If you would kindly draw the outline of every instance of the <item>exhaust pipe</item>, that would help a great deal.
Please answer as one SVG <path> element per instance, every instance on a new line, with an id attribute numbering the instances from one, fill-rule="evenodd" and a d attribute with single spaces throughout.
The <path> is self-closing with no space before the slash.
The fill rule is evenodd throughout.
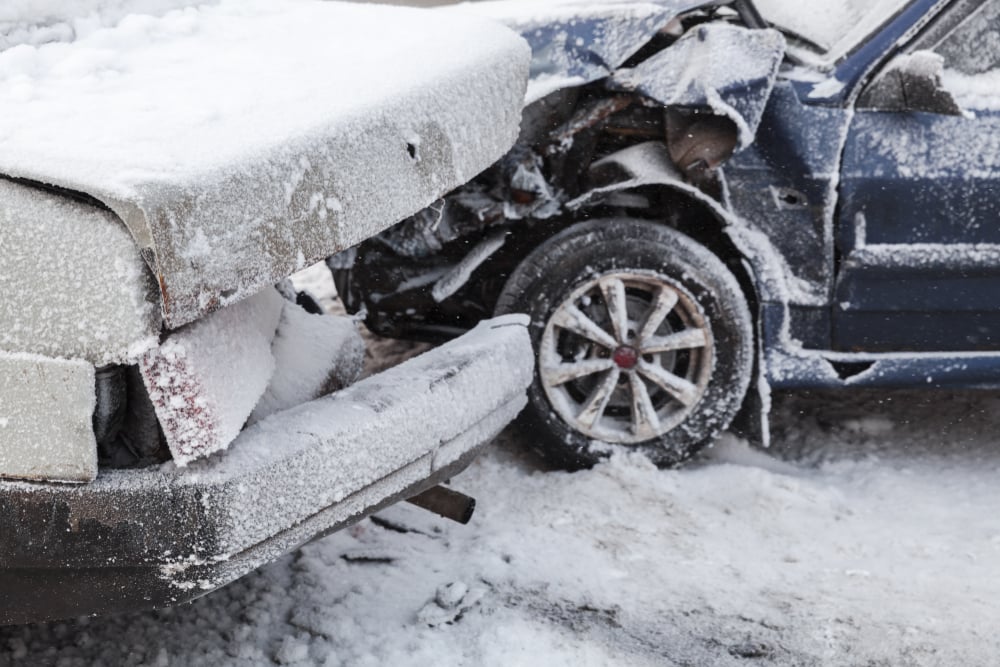
<path id="1" fill-rule="evenodd" d="M 446 487 L 438 485 L 430 488 L 406 501 L 412 504 L 446 518 L 464 525 L 469 523 L 475 510 L 476 502 L 474 498 Z"/>

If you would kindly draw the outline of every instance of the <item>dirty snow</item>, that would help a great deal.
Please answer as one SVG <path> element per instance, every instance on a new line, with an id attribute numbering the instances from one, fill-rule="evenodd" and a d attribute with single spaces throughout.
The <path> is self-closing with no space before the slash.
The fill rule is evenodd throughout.
<path id="1" fill-rule="evenodd" d="M 76 32 L 72 41 L 17 45 L 0 53 L 0 172 L 85 191 L 107 203 L 125 222 L 142 248 L 148 248 L 165 296 L 161 303 L 168 326 L 178 327 L 219 306 L 235 302 L 313 262 L 371 236 L 425 206 L 491 164 L 509 148 L 517 134 L 529 55 L 525 42 L 499 24 L 473 16 L 319 1 L 223 0 L 218 4 L 177 9 L 158 16 L 133 13 L 111 26 Z"/>
<path id="2" fill-rule="evenodd" d="M 521 448 L 532 439 L 508 432 L 494 449 L 453 481 L 454 487 L 478 497 L 477 515 L 467 528 L 450 524 L 413 507 L 398 506 L 350 530 L 321 540 L 190 606 L 144 614 L 0 629 L 0 665 L 366 665 L 750 665 L 990 665 L 1000 649 L 995 629 L 1000 621 L 1000 519 L 989 509 L 1000 502 L 1000 455 L 996 446 L 998 394 L 868 393 L 852 395 L 776 396 L 775 443 L 769 453 L 754 452 L 730 438 L 711 451 L 710 459 L 679 471 L 657 471 L 637 460 L 620 458 L 583 473 L 548 472 Z"/>

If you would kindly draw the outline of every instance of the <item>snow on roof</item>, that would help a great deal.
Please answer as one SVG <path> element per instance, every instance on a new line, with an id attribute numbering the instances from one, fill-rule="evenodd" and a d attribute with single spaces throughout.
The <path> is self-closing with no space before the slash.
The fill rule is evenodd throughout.
<path id="1" fill-rule="evenodd" d="M 405 8 L 300 0 L 223 0 L 217 4 L 177 9 L 161 14 L 130 14 L 110 26 L 76 31 L 64 41 L 13 46 L 0 53 L 0 172 L 86 192 L 110 206 L 131 230 L 160 282 L 165 323 L 174 328 L 222 305 L 235 302 L 311 263 L 378 233 L 478 173 L 502 155 L 517 137 L 529 50 L 513 32 L 482 18 Z M 126 3 L 88 1 L 106 10 Z M 25 18 L 7 6 L 3 18 Z"/>

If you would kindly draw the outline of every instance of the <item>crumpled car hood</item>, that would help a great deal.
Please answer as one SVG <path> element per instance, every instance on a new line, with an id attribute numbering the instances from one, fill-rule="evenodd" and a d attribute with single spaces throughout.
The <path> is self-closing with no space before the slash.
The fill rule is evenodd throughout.
<path id="1" fill-rule="evenodd" d="M 225 0 L 217 4 L 175 10 L 162 16 L 132 15 L 110 27 L 80 32 L 72 42 L 17 46 L 0 52 L 0 173 L 86 193 L 109 207 L 125 222 L 159 282 L 164 323 L 172 329 L 256 292 L 308 264 L 356 244 L 418 210 L 490 165 L 510 147 L 517 135 L 529 56 L 525 42 L 499 24 L 468 16 L 448 16 L 419 10 L 311 1 Z"/>
<path id="2" fill-rule="evenodd" d="M 678 15 L 702 6 L 720 4 L 717 0 L 548 0 L 495 0 L 484 2 L 466 3 L 457 7 L 459 11 L 473 13 L 500 21 L 520 33 L 532 46 L 531 80 L 526 101 L 530 103 L 559 88 L 589 83 L 609 75 L 620 67 L 658 32 L 667 26 Z"/>
<path id="3" fill-rule="evenodd" d="M 609 76 L 611 88 L 638 92 L 666 106 L 705 107 L 732 120 L 738 128 L 740 149 L 752 142 L 784 56 L 786 42 L 776 30 L 754 30 L 721 22 L 707 23 L 687 33 L 674 44 L 632 69 L 621 69 L 626 62 L 679 15 L 701 7 L 724 4 L 718 0 L 551 0 L 542 4 L 533 0 L 495 0 L 459 5 L 459 10 L 493 18 L 518 31 L 532 46 L 531 78 L 525 101 L 527 105 L 559 89 L 583 85 Z"/>

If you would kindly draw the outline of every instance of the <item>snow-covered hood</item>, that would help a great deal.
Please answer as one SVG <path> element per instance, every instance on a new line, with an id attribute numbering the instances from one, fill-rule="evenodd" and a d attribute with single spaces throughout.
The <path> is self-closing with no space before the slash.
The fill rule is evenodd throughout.
<path id="1" fill-rule="evenodd" d="M 160 284 L 164 320 L 171 329 L 246 296 L 312 262 L 360 242 L 419 209 L 489 166 L 510 147 L 517 135 L 529 57 L 525 42 L 501 25 L 480 18 L 395 7 L 353 5 L 313 0 L 234 0 L 170 10 L 176 1 L 153 2 L 159 13 L 125 14 L 125 0 L 107 1 L 117 13 L 109 24 L 70 17 L 45 34 L 7 16 L 7 48 L 0 52 L 0 173 L 83 192 L 103 202 L 125 222 Z"/>
<path id="2" fill-rule="evenodd" d="M 526 102 L 532 102 L 559 88 L 592 82 L 609 75 L 620 67 L 658 32 L 667 27 L 672 20 L 681 14 L 703 6 L 722 4 L 723 0 L 576 0 L 493 0 L 485 2 L 464 3 L 455 8 L 458 12 L 488 17 L 502 22 L 521 34 L 532 47 L 531 81 Z"/>

